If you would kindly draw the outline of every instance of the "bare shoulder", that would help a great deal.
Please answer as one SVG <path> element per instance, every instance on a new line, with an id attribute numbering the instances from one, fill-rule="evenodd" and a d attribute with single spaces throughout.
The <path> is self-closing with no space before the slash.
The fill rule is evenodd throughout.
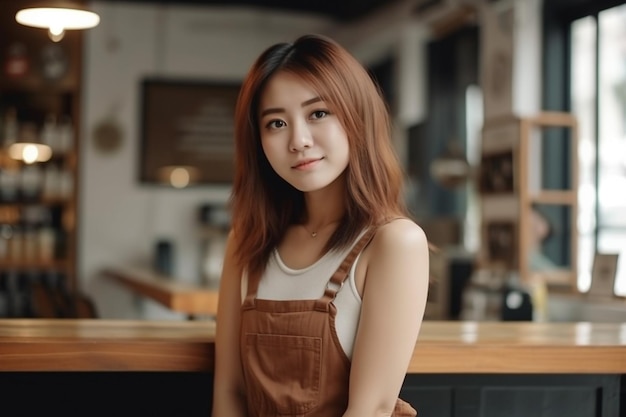
<path id="1" fill-rule="evenodd" d="M 400 218 L 394 220 L 379 227 L 373 240 L 372 245 L 376 252 L 381 251 L 394 251 L 409 248 L 413 250 L 428 250 L 428 245 L 427 238 L 422 228 L 412 220 L 407 218 Z"/>
<path id="2" fill-rule="evenodd" d="M 363 279 L 363 287 L 368 286 L 373 293 L 386 294 L 393 299 L 398 299 L 400 291 L 412 295 L 424 293 L 428 282 L 429 260 L 429 250 L 428 243 L 425 233 L 421 227 L 410 219 L 401 218 L 379 226 L 371 242 L 363 253 L 364 257 L 361 267 L 363 272 L 362 276 L 357 276 L 357 288 L 360 284 L 359 279 Z"/>
<path id="3" fill-rule="evenodd" d="M 413 269 L 423 266 L 428 266 L 429 251 L 427 238 L 424 231 L 420 226 L 410 219 L 400 218 L 380 226 L 372 240 L 364 252 L 364 260 L 367 265 L 366 269 L 370 271 L 378 269 L 393 270 L 397 268 L 404 269 Z"/>

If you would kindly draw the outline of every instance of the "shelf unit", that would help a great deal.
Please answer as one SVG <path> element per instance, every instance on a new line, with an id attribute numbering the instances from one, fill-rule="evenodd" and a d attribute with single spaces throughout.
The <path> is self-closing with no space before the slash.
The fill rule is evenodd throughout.
<path id="1" fill-rule="evenodd" d="M 504 271 L 518 271 L 521 281 L 527 283 L 540 281 L 554 288 L 562 288 L 568 291 L 576 288 L 577 264 L 578 171 L 577 166 L 578 138 L 578 126 L 575 117 L 568 113 L 558 112 L 542 112 L 532 117 L 521 117 L 511 116 L 488 120 L 484 125 L 479 186 L 481 193 L 482 240 L 479 264 L 482 269 Z M 558 214 L 550 219 L 544 217 L 542 221 L 549 230 L 554 229 L 551 221 L 557 220 L 561 226 L 560 249 L 567 265 L 555 263 L 553 267 L 546 268 L 533 265 L 534 256 L 541 256 L 541 252 L 534 247 L 538 245 L 536 216 L 544 216 L 543 210 L 554 213 L 556 208 Z M 561 140 L 560 145 L 569 152 L 553 162 L 562 165 L 562 175 L 566 186 L 559 188 L 545 186 L 546 179 L 542 171 L 543 153 L 547 142 Z"/>
<path id="2" fill-rule="evenodd" d="M 520 184 L 519 188 L 520 210 L 520 235 L 519 260 L 527 260 L 519 264 L 520 276 L 527 281 L 535 279 L 539 279 L 552 286 L 563 286 L 570 289 L 576 288 L 577 273 L 578 233 L 578 126 L 576 118 L 572 114 L 561 112 L 544 112 L 532 117 L 519 119 L 520 138 L 519 149 L 520 164 L 519 171 Z M 569 211 L 567 222 L 569 229 L 569 265 L 565 268 L 542 271 L 532 269 L 530 259 L 533 242 L 532 235 L 532 224 L 533 208 L 538 206 L 549 207 L 561 207 Z M 544 131 L 551 128 L 564 129 L 569 132 L 563 136 L 568 142 L 568 154 L 564 155 L 567 168 L 568 189 L 554 190 L 547 190 L 541 187 L 542 179 L 540 175 L 533 180 L 533 161 L 542 157 L 540 140 L 551 140 Z"/>
<path id="3" fill-rule="evenodd" d="M 16 11 L 28 4 L 26 0 L 15 0 L 4 6 L 0 22 L 0 120 L 0 281 L 0 287 L 7 291 L 8 280 L 32 282 L 44 276 L 54 276 L 55 285 L 62 286 L 69 294 L 78 291 L 76 271 L 77 265 L 78 160 L 80 123 L 80 93 L 82 58 L 82 31 L 68 31 L 60 42 L 54 43 L 48 37 L 46 30 L 23 26 L 16 23 L 14 18 Z M 67 140 L 54 149 L 50 161 L 29 164 L 9 158 L 8 143 L 19 138 L 27 125 L 39 141 L 45 142 L 44 126 L 50 127 L 52 119 L 56 120 L 54 134 L 61 136 Z M 6 138 L 6 116 L 14 112 L 17 125 L 17 137 Z M 24 174 L 32 170 L 29 182 L 32 193 L 25 193 L 27 181 Z M 59 130 L 62 126 L 67 129 L 64 134 Z"/>

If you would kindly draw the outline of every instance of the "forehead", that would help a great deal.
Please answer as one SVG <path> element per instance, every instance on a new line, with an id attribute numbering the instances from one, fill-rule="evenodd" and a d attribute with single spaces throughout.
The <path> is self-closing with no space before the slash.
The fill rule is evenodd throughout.
<path id="1" fill-rule="evenodd" d="M 320 95 L 311 84 L 301 76 L 285 71 L 280 71 L 269 78 L 260 94 L 260 106 L 268 105 L 274 102 L 290 102 L 300 100 L 306 100 Z"/>

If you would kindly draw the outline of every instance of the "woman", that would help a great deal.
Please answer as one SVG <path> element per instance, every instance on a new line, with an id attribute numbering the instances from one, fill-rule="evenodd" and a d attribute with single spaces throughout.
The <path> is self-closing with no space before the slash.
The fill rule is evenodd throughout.
<path id="1" fill-rule="evenodd" d="M 422 229 L 408 218 L 401 200 L 403 174 L 391 145 L 389 116 L 381 95 L 365 69 L 345 50 L 329 38 L 307 34 L 292 43 L 277 44 L 264 51 L 254 63 L 242 85 L 235 114 L 236 169 L 231 199 L 233 220 L 222 271 L 217 324 L 213 417 L 248 416 L 415 416 L 415 409 L 397 398 L 412 355 L 424 313 L 428 282 L 428 244 Z"/>

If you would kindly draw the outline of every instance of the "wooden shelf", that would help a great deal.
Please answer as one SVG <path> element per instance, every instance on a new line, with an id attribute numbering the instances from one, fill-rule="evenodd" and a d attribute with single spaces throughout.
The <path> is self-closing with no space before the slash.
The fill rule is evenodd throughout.
<path id="1" fill-rule="evenodd" d="M 570 113 L 551 111 L 545 111 L 534 117 L 529 118 L 528 121 L 533 124 L 540 127 L 574 127 L 577 125 L 577 121 L 574 115 Z"/>
<path id="2" fill-rule="evenodd" d="M 577 237 L 578 173 L 577 166 L 578 144 L 578 127 L 576 118 L 571 113 L 547 111 L 530 117 L 504 116 L 485 121 L 483 129 L 482 155 L 486 178 L 494 174 L 507 180 L 504 184 L 512 184 L 495 193 L 489 188 L 481 189 L 481 206 L 483 226 L 481 251 L 479 263 L 487 269 L 517 270 L 523 282 L 539 277 L 549 285 L 575 287 L 577 275 Z M 541 251 L 543 242 L 537 243 L 535 222 L 542 210 L 558 211 L 555 206 L 567 207 L 569 218 L 563 218 L 561 229 L 568 229 L 560 238 L 569 240 L 560 250 L 569 252 L 556 261 L 547 258 Z M 563 165 L 570 168 L 563 183 L 569 185 L 569 189 L 545 189 L 545 173 L 536 164 L 541 161 L 544 150 L 541 141 L 550 141 L 554 138 L 567 138 L 569 152 L 561 157 L 568 159 Z M 553 129 L 558 128 L 568 131 L 562 133 Z M 501 158 L 493 161 L 494 156 Z M 545 268 L 541 273 L 538 268 Z"/>
<path id="3" fill-rule="evenodd" d="M 71 198 L 44 198 L 37 200 L 31 201 L 9 202 L 0 202 L 0 208 L 19 209 L 24 207 L 39 206 L 44 206 L 48 207 L 53 206 L 61 206 L 73 203 Z"/>
<path id="4" fill-rule="evenodd" d="M 19 93 L 42 94 L 40 93 L 49 94 L 73 94 L 78 87 L 75 81 L 71 80 L 64 81 L 58 84 L 52 84 L 43 80 L 31 78 L 23 80 L 7 80 L 0 77 L 0 89 L 9 93 Z"/>
<path id="5" fill-rule="evenodd" d="M 577 194 L 569 190 L 543 190 L 536 193 L 529 193 L 528 199 L 533 203 L 538 204 L 567 205 L 577 204 L 576 203 Z"/>
<path id="6" fill-rule="evenodd" d="M 68 31 L 61 42 L 52 44 L 44 32 L 18 24 L 14 18 L 16 11 L 28 4 L 28 0 L 14 0 L 3 5 L 3 13 L 0 17 L 0 49 L 6 52 L 9 60 L 9 51 L 19 56 L 21 48 L 26 52 L 30 65 L 28 71 L 21 73 L 0 75 L 0 117 L 4 118 L 6 113 L 14 111 L 18 127 L 17 137 L 20 138 L 20 129 L 29 124 L 35 127 L 37 134 L 41 136 L 43 125 L 52 114 L 59 123 L 71 121 L 74 141 L 61 143 L 50 160 L 36 165 L 43 168 L 52 166 L 57 167 L 63 176 L 63 193 L 46 195 L 60 196 L 53 198 L 39 198 L 27 201 L 0 201 L 0 224 L 16 225 L 31 222 L 25 227 L 36 227 L 38 220 L 30 219 L 27 215 L 31 208 L 39 206 L 51 212 L 52 216 L 50 223 L 56 235 L 63 237 L 55 241 L 55 252 L 63 258 L 44 262 L 27 260 L 13 261 L 6 258 L 0 259 L 0 272 L 15 270 L 21 272 L 35 271 L 61 273 L 64 280 L 63 285 L 71 292 L 78 290 L 77 273 L 77 233 L 79 152 L 80 148 L 79 133 L 81 129 L 81 88 L 83 43 L 84 33 L 80 31 Z M 65 71 L 55 76 L 45 72 L 45 65 L 39 65 L 39 58 L 54 52 L 66 64 Z M 6 151 L 0 149 L 0 170 L 14 171 L 18 174 L 26 165 L 22 162 L 9 158 Z M 23 195 L 18 188 L 17 195 Z M 11 196 L 2 196 L 8 200 Z"/>
<path id="7" fill-rule="evenodd" d="M 518 170 L 520 189 L 519 232 L 519 269 L 521 278 L 526 281 L 538 278 L 550 285 L 562 286 L 569 285 L 572 289 L 576 288 L 576 281 L 578 273 L 577 253 L 578 249 L 578 171 L 577 167 L 578 143 L 578 126 L 576 117 L 570 113 L 560 112 L 543 112 L 533 117 L 520 119 L 519 160 L 519 166 Z M 566 268 L 560 267 L 555 270 L 537 271 L 531 268 L 530 261 L 534 243 L 533 231 L 535 227 L 533 221 L 533 211 L 540 205 L 559 206 L 570 208 L 570 218 L 568 224 L 570 241 L 566 242 L 569 259 L 569 264 Z M 546 190 L 534 191 L 531 186 L 530 175 L 532 168 L 532 161 L 541 156 L 531 153 L 532 145 L 541 140 L 551 140 L 548 136 L 541 135 L 535 136 L 532 132 L 545 127 L 568 129 L 569 153 L 562 156 L 567 159 L 568 170 L 567 180 L 571 188 L 566 190 Z"/>
<path id="8" fill-rule="evenodd" d="M 23 271 L 47 271 L 66 272 L 69 270 L 68 261 L 66 260 L 41 261 L 33 260 L 11 261 L 5 260 L 0 260 L 0 271 L 12 270 Z"/>

